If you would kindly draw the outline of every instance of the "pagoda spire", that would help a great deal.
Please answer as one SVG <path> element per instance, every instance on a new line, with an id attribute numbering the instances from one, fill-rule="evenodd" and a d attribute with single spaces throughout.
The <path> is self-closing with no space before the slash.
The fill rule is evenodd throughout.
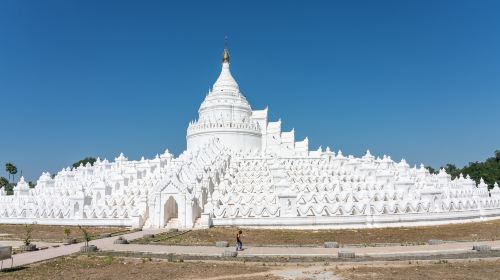
<path id="1" fill-rule="evenodd" d="M 228 44 L 227 35 L 225 38 L 225 43 L 223 55 L 222 59 L 222 63 L 229 63 L 230 59 L 230 57 L 228 49 Z"/>
<path id="2" fill-rule="evenodd" d="M 227 38 L 226 36 L 225 41 L 225 43 L 224 50 L 222 58 L 222 65 L 220 74 L 218 78 L 214 84 L 211 92 L 215 92 L 224 91 L 223 87 L 227 89 L 226 90 L 230 88 L 237 91 L 239 94 L 239 88 L 237 83 L 233 77 L 232 76 L 230 70 L 230 57 L 228 49 Z"/>

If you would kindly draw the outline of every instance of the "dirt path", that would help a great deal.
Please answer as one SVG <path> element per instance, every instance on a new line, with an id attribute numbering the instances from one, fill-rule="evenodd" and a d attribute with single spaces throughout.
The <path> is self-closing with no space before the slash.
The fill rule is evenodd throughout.
<path id="1" fill-rule="evenodd" d="M 274 271 L 271 271 L 267 272 L 250 273 L 234 275 L 229 275 L 213 277 L 205 278 L 207 277 L 201 278 L 194 278 L 191 280 L 228 280 L 232 279 L 249 278 L 253 278 L 260 277 L 264 278 L 265 277 L 269 277 L 269 275 L 273 274 Z"/>
<path id="2" fill-rule="evenodd" d="M 280 269 L 277 269 L 264 272 L 241 274 L 236 275 L 222 276 L 206 278 L 197 278 L 192 280 L 217 280 L 244 279 L 272 279 L 272 275 L 273 276 L 279 279 L 290 280 L 302 279 L 315 280 L 338 280 L 342 279 L 336 276 L 331 270 L 331 266 L 328 271 L 325 266 L 314 265 L 314 266 L 303 267 L 298 267 L 286 266 Z"/>
<path id="3" fill-rule="evenodd" d="M 494 249 L 500 249 L 500 240 L 496 241 L 476 242 L 465 242 L 447 243 L 435 245 L 405 246 L 375 247 L 343 248 L 299 247 L 248 247 L 243 252 L 239 252 L 238 257 L 336 257 L 338 252 L 347 250 L 354 252 L 356 256 L 365 257 L 377 257 L 424 256 L 450 254 L 462 254 L 472 252 L 472 246 L 478 244 L 490 245 Z M 224 251 L 235 248 L 220 248 L 213 246 L 173 246 L 159 245 L 131 244 L 123 245 L 110 244 L 100 247 L 104 251 L 127 252 L 135 252 L 157 254 L 167 254 L 171 253 L 180 255 L 201 256 L 221 256 Z"/>
<path id="4" fill-rule="evenodd" d="M 57 248 L 52 247 L 44 250 L 22 253 L 13 255 L 13 267 L 21 266 L 55 258 L 72 254 L 78 252 L 83 243 L 79 243 L 77 244 L 57 247 Z M 90 241 L 92 242 L 89 243 L 95 245 L 99 248 L 108 247 L 112 247 L 114 242 L 117 238 L 117 236 Z M 160 230 L 143 231 L 135 232 L 122 235 L 125 239 L 134 239 L 141 238 L 144 234 L 149 233 L 157 234 L 166 230 L 164 229 L 158 229 Z"/>
<path id="5" fill-rule="evenodd" d="M 493 266 L 500 262 L 500 257 L 483 259 L 483 258 L 468 259 L 466 260 L 461 259 L 410 261 L 387 261 L 345 262 L 335 263 L 335 265 L 318 263 L 303 265 L 296 265 L 286 264 L 279 268 L 264 272 L 252 273 L 204 278 L 196 278 L 192 280 L 219 280 L 242 279 L 273 279 L 294 280 L 298 279 L 319 280 L 365 279 L 364 277 L 376 279 L 386 279 L 384 278 L 374 278 L 366 274 L 372 270 L 378 272 L 379 276 L 387 274 L 387 271 L 392 271 L 388 274 L 393 274 L 399 271 L 414 271 L 414 275 L 408 275 L 408 277 L 418 277 L 417 270 L 434 270 L 438 274 L 444 274 L 449 273 L 448 270 L 455 270 L 459 267 L 466 267 L 468 266 L 477 268 L 484 267 Z M 491 271 L 482 277 L 491 277 Z M 348 278 L 340 277 L 336 272 L 342 274 Z M 430 278 L 434 280 L 439 278 Z"/>

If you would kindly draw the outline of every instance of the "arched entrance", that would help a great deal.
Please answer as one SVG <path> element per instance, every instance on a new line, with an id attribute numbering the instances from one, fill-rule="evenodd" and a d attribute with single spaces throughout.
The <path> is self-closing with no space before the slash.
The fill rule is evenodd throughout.
<path id="1" fill-rule="evenodd" d="M 173 196 L 170 196 L 168 200 L 166 202 L 164 206 L 164 226 L 167 226 L 169 222 L 173 222 L 172 218 L 173 219 L 175 219 L 175 222 L 178 218 L 178 206 L 177 202 L 174 198 Z"/>
<path id="2" fill-rule="evenodd" d="M 74 205 L 74 210 L 73 208 L 74 212 L 74 217 L 78 217 L 79 215 L 80 210 L 79 208 L 79 204 L 77 201 Z"/>

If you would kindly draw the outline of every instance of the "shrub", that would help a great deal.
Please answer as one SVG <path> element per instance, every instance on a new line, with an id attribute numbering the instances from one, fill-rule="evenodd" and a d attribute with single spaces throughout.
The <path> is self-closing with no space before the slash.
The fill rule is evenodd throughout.
<path id="1" fill-rule="evenodd" d="M 64 227 L 64 233 L 69 240 L 69 238 L 71 233 L 71 229 L 66 227 L 65 229 Z"/>
<path id="2" fill-rule="evenodd" d="M 23 239 L 23 244 L 27 246 L 31 244 L 32 236 L 31 234 L 33 230 L 32 224 L 25 224 L 25 233 Z"/>
<path id="3" fill-rule="evenodd" d="M 84 228 L 80 225 L 78 225 L 78 226 L 82 233 L 82 236 L 85 242 L 85 246 L 89 247 L 88 246 L 88 244 L 91 240 L 91 236 L 89 232 Z"/>

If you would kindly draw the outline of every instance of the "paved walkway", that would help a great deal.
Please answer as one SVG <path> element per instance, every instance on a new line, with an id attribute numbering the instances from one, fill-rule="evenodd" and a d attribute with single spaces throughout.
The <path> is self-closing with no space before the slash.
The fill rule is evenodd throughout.
<path id="1" fill-rule="evenodd" d="M 337 257 L 338 251 L 352 251 L 358 256 L 384 257 L 407 256 L 416 256 L 450 254 L 458 254 L 472 252 L 472 246 L 478 244 L 490 245 L 494 249 L 500 249 L 500 240 L 496 241 L 474 242 L 458 242 L 435 245 L 405 246 L 375 247 L 347 248 L 293 247 L 249 247 L 238 254 L 239 257 L 266 256 L 275 256 L 292 257 L 296 256 L 319 257 Z M 177 246 L 155 245 L 129 244 L 124 245 L 118 244 L 112 244 L 118 237 L 113 237 L 95 240 L 89 243 L 95 245 L 101 250 L 105 251 L 136 252 L 158 254 L 166 254 L 170 253 L 197 256 L 221 256 L 224 251 L 232 248 L 221 248 L 213 246 Z M 14 255 L 13 260 L 13 266 L 20 266 L 71 254 L 78 252 L 83 243 L 56 247 L 53 247 L 43 250 L 18 254 Z M 128 240 L 133 240 L 142 237 L 144 234 L 165 232 L 164 228 L 159 230 L 147 230 L 121 235 Z M 8 266 L 8 261 L 4 264 Z"/>
<path id="2" fill-rule="evenodd" d="M 18 248 L 24 244 L 24 242 L 20 240 L 0 240 L 0 246 L 11 246 L 14 248 Z M 33 243 L 36 243 L 37 247 L 41 248 L 42 247 L 50 247 L 63 245 L 62 243 L 50 242 L 43 242 L 37 241 Z"/>
<path id="3" fill-rule="evenodd" d="M 85 243 L 77 243 L 79 244 L 65 245 L 55 248 L 53 247 L 43 250 L 22 253 L 13 255 L 13 266 L 20 266 L 54 258 L 72 254 L 80 251 L 80 247 Z M 121 235 L 125 238 L 129 240 L 140 238 L 145 234 L 150 233 L 154 234 L 159 233 L 165 231 L 164 229 L 155 230 L 141 231 Z M 91 241 L 90 244 L 96 245 L 99 248 L 109 248 L 117 238 L 115 235 L 114 237 L 99 239 Z M 6 259 L 4 266 L 7 266 L 11 263 Z"/>
<path id="4" fill-rule="evenodd" d="M 500 240 L 498 241 L 474 242 L 464 242 L 448 243 L 436 245 L 404 246 L 378 247 L 344 248 L 294 247 L 248 247 L 237 255 L 241 257 L 260 256 L 275 256 L 292 257 L 297 256 L 320 257 L 336 257 L 339 251 L 352 251 L 358 256 L 384 257 L 388 257 L 408 255 L 415 256 L 427 255 L 458 254 L 472 252 L 472 246 L 478 244 L 484 244 L 492 246 L 492 249 L 500 249 Z M 99 248 L 105 251 L 136 252 L 159 254 L 166 254 L 171 253 L 198 256 L 220 256 L 225 250 L 234 248 L 220 248 L 213 246 L 173 246 L 132 244 L 124 245 L 110 244 Z"/>

